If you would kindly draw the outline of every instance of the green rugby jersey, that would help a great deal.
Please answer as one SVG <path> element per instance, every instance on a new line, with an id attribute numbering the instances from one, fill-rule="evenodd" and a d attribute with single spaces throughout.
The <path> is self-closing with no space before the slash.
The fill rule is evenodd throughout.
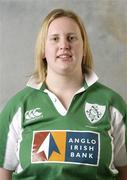
<path id="1" fill-rule="evenodd" d="M 122 166 L 127 165 L 127 136 L 126 132 L 127 122 L 127 107 L 125 103 L 119 95 L 110 89 L 99 83 L 96 75 L 93 73 L 89 76 L 86 75 L 84 85 L 74 96 L 68 110 L 65 109 L 57 97 L 47 89 L 45 84 L 37 84 L 31 79 L 25 88 L 14 96 L 8 103 L 0 115 L 0 166 L 10 170 L 14 170 L 13 176 L 12 180 L 80 180 L 84 179 L 89 180 L 115 180 L 118 172 L 116 168 L 118 166 Z"/>

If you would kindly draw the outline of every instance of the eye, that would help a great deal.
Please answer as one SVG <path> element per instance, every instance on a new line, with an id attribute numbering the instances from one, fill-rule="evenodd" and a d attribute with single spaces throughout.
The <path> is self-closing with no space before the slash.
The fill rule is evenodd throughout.
<path id="1" fill-rule="evenodd" d="M 59 39 L 60 38 L 56 36 L 55 38 L 55 36 L 51 38 L 52 41 L 57 42 Z"/>
<path id="2" fill-rule="evenodd" d="M 67 37 L 68 41 L 72 42 L 73 41 L 77 40 L 77 37 L 73 35 L 71 35 Z"/>

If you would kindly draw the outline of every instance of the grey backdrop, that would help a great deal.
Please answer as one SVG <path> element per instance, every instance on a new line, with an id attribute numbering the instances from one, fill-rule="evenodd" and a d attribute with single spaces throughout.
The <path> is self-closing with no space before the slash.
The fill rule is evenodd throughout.
<path id="1" fill-rule="evenodd" d="M 87 31 L 89 38 L 90 43 L 93 53 L 95 68 L 94 68 L 99 77 L 101 82 L 109 86 L 119 93 L 127 102 L 127 33 L 127 0 L 44 0 L 0 0 L 0 110 L 7 102 L 9 98 L 24 87 L 29 75 L 31 74 L 34 68 L 33 58 L 34 56 L 34 47 L 36 38 L 40 25 L 42 19 L 48 12 L 54 8 L 64 8 L 71 9 L 78 13 L 82 18 L 86 26 Z"/>

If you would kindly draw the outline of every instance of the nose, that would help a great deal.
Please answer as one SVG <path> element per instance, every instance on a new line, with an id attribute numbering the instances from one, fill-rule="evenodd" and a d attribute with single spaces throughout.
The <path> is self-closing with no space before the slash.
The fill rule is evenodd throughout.
<path id="1" fill-rule="evenodd" d="M 62 50 L 66 50 L 70 49 L 70 45 L 69 41 L 65 38 L 62 38 L 60 41 L 59 48 Z"/>

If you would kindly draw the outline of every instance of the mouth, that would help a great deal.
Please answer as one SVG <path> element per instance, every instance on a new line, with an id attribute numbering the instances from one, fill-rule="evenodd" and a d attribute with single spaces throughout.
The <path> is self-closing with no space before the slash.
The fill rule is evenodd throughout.
<path id="1" fill-rule="evenodd" d="M 68 54 L 61 54 L 56 57 L 64 60 L 66 60 L 72 58 L 72 55 Z"/>

